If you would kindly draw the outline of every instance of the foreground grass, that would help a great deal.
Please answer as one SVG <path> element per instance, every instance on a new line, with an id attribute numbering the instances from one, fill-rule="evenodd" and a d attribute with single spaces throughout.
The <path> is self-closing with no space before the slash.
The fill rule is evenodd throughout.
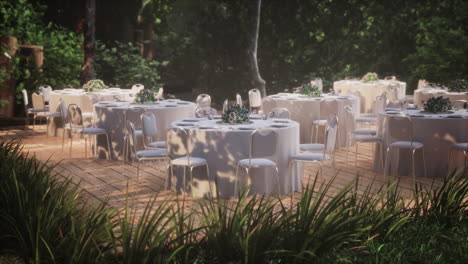
<path id="1" fill-rule="evenodd" d="M 361 195 L 357 194 L 358 179 L 335 194 L 329 193 L 332 182 L 324 183 L 315 182 L 304 188 L 299 202 L 291 208 L 283 205 L 282 200 L 271 197 L 247 197 L 246 192 L 241 193 L 237 203 L 215 198 L 197 201 L 198 210 L 187 208 L 183 201 L 173 203 L 157 201 L 157 197 L 148 203 L 141 216 L 137 218 L 135 209 L 127 206 L 122 212 L 115 212 L 103 204 L 89 206 L 78 187 L 52 173 L 52 168 L 21 152 L 21 143 L 14 141 L 0 141 L 0 237 L 1 263 L 158 263 L 401 263 L 468 263 L 468 226 L 467 207 L 468 181 L 450 174 L 441 187 L 424 190 L 416 189 L 413 200 L 405 201 L 398 191 L 397 184 L 374 192 L 371 185 Z"/>

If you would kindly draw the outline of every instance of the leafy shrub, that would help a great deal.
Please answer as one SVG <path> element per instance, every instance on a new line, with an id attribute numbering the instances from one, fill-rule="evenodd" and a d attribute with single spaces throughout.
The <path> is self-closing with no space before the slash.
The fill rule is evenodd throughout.
<path id="1" fill-rule="evenodd" d="M 157 61 L 145 59 L 139 55 L 139 46 L 130 42 L 128 43 L 123 43 L 115 41 L 112 46 L 108 46 L 103 43 L 98 42 L 95 60 L 96 64 L 96 73 L 99 78 L 103 80 L 106 84 L 121 87 L 128 88 L 137 83 L 143 84 L 148 89 L 157 89 L 160 85 L 159 81 L 160 79 L 158 72 L 159 67 L 163 66 L 167 63 L 161 63 Z"/>
<path id="2" fill-rule="evenodd" d="M 13 252 L 27 261 L 54 263 L 93 263 L 101 259 L 106 249 L 106 242 L 110 241 L 109 232 L 112 214 L 103 204 L 92 207 L 84 201 L 78 186 L 73 185 L 70 180 L 61 180 L 52 174 L 53 168 L 23 153 L 19 142 L 0 140 L 0 164 L 2 168 L 0 172 L 0 237 L 1 253 Z"/>

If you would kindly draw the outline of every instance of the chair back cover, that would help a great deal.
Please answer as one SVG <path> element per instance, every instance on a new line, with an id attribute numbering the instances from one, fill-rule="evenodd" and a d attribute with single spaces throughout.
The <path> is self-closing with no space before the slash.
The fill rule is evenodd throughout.
<path id="1" fill-rule="evenodd" d="M 228 99 L 225 99 L 223 103 L 223 107 L 222 111 L 223 113 L 227 110 L 228 106 Z"/>
<path id="2" fill-rule="evenodd" d="M 236 95 L 236 103 L 240 105 L 243 105 L 241 96 L 238 92 Z"/>
<path id="3" fill-rule="evenodd" d="M 321 91 L 323 91 L 323 82 L 321 78 L 317 78 L 313 80 L 312 79 L 311 84 L 313 84 Z"/>
<path id="4" fill-rule="evenodd" d="M 257 129 L 252 132 L 250 138 L 250 153 L 249 158 L 267 157 L 272 156 L 276 153 L 277 149 L 278 141 L 277 143 L 278 138 L 278 134 L 276 130 L 266 128 L 264 129 Z"/>
<path id="5" fill-rule="evenodd" d="M 167 151 L 172 158 L 183 157 L 185 156 L 189 158 L 190 154 L 188 143 L 188 138 L 189 132 L 188 128 L 178 127 L 171 127 L 167 130 L 166 137 L 167 147 Z"/>
<path id="6" fill-rule="evenodd" d="M 68 107 L 68 119 L 73 129 L 75 129 L 84 128 L 84 127 L 81 108 L 78 105 L 74 104 L 70 104 Z"/>
<path id="7" fill-rule="evenodd" d="M 58 106 L 63 122 L 66 123 L 64 122 L 69 122 L 68 119 L 68 113 L 66 105 L 63 99 L 61 98 L 60 97 Z"/>
<path id="8" fill-rule="evenodd" d="M 164 89 L 162 88 L 163 87 L 159 88 L 158 92 L 155 97 L 156 99 L 160 100 L 164 100 L 163 93 L 164 93 Z"/>
<path id="9" fill-rule="evenodd" d="M 427 81 L 423 79 L 420 79 L 418 82 L 417 90 L 418 89 L 423 89 L 428 87 Z"/>
<path id="10" fill-rule="evenodd" d="M 145 137 L 155 137 L 157 134 L 157 129 L 156 118 L 154 114 L 150 112 L 146 112 L 141 115 L 141 119 L 143 135 Z"/>
<path id="11" fill-rule="evenodd" d="M 201 108 L 197 108 L 195 111 L 195 116 L 198 118 L 208 117 L 209 115 L 213 116 L 217 114 L 217 110 L 213 108 L 209 107 L 205 107 Z"/>
<path id="12" fill-rule="evenodd" d="M 144 86 L 141 84 L 134 84 L 131 88 L 132 92 L 138 93 L 139 92 L 144 89 Z"/>
<path id="13" fill-rule="evenodd" d="M 52 93 L 52 87 L 48 85 L 43 85 L 39 87 L 39 88 L 40 93 L 42 93 L 44 97 L 44 101 L 47 102 L 49 102 L 49 95 L 51 91 Z"/>
<path id="14" fill-rule="evenodd" d="M 251 89 L 249 92 L 249 103 L 250 107 L 261 107 L 262 104 L 261 99 L 261 94 L 259 90 L 255 88 L 256 89 Z"/>
<path id="15" fill-rule="evenodd" d="M 124 115 L 124 122 L 127 123 L 130 121 L 131 121 L 136 129 L 138 129 L 142 128 L 141 117 L 141 116 L 145 111 L 145 109 L 141 107 L 130 107 L 126 109 Z"/>
<path id="16" fill-rule="evenodd" d="M 331 115 L 329 114 L 337 115 L 338 111 L 338 101 L 334 98 L 327 98 L 320 101 L 320 118 L 322 119 L 326 119 Z"/>
<path id="17" fill-rule="evenodd" d="M 27 91 L 24 89 L 22 89 L 23 100 L 25 107 L 25 108 L 29 107 L 29 103 Z"/>
<path id="18" fill-rule="evenodd" d="M 410 117 L 409 117 L 405 115 L 391 115 L 393 116 L 386 117 L 387 122 L 386 126 L 389 132 L 389 135 L 392 141 L 412 141 L 412 123 Z"/>
<path id="19" fill-rule="evenodd" d="M 331 115 L 327 120 L 326 135 L 325 146 L 325 150 L 328 151 L 334 151 L 336 148 L 336 144 L 338 136 L 338 119 L 336 115 Z"/>
<path id="20" fill-rule="evenodd" d="M 381 111 L 382 111 L 386 108 L 387 102 L 387 97 L 385 92 L 384 91 L 381 95 L 376 97 L 374 104 L 374 113 L 377 114 Z"/>
<path id="21" fill-rule="evenodd" d="M 274 108 L 271 113 L 273 118 L 289 119 L 289 110 L 285 108 Z"/>
<path id="22" fill-rule="evenodd" d="M 33 108 L 36 109 L 45 109 L 45 107 L 44 98 L 42 94 L 33 93 L 32 96 L 32 100 Z"/>
<path id="23" fill-rule="evenodd" d="M 467 107 L 467 101 L 465 100 L 457 100 L 453 101 L 452 105 L 455 110 L 463 109 Z"/>
<path id="24" fill-rule="evenodd" d="M 130 145 L 132 152 L 132 153 L 136 153 L 136 148 L 137 140 L 135 131 L 135 127 L 133 123 L 130 120 L 126 125 L 126 129 L 128 133 L 128 137 Z"/>
<path id="25" fill-rule="evenodd" d="M 201 94 L 197 96 L 196 103 L 198 108 L 210 107 L 211 105 L 211 99 L 210 95 L 206 94 Z"/>

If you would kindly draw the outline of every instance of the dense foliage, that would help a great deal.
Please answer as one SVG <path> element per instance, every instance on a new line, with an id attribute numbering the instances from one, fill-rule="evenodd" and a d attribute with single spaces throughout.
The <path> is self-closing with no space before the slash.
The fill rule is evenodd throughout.
<path id="1" fill-rule="evenodd" d="M 100 203 L 86 204 L 79 187 L 53 174 L 51 167 L 22 152 L 20 142 L 0 140 L 0 151 L 0 259 L 12 259 L 11 264 L 18 257 L 28 263 L 351 263 L 467 263 L 468 233 L 468 180 L 454 175 L 447 176 L 441 186 L 433 186 L 423 190 L 416 188 L 412 199 L 400 195 L 397 184 L 377 189 L 370 185 L 363 191 L 358 191 L 359 182 L 344 187 L 338 191 L 330 189 L 334 181 L 320 184 L 317 180 L 304 188 L 298 201 L 293 207 L 285 206 L 286 196 L 282 200 L 272 197 L 247 197 L 247 190 L 240 193 L 238 202 L 213 198 L 194 201 L 192 205 L 185 204 L 185 200 L 160 199 L 156 196 L 149 201 L 143 210 L 127 201 L 127 207 L 117 214 Z"/>

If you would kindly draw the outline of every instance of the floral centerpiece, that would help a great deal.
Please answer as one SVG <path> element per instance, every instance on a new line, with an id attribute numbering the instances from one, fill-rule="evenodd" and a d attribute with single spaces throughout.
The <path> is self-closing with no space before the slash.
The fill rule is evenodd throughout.
<path id="1" fill-rule="evenodd" d="M 449 85 L 449 89 L 450 91 L 459 92 L 468 92 L 468 80 L 466 79 L 458 79 L 454 81 Z"/>
<path id="2" fill-rule="evenodd" d="M 318 97 L 322 96 L 322 92 L 318 87 L 316 82 L 314 81 L 309 82 L 311 83 L 307 83 L 300 86 L 295 89 L 295 93 L 316 97 Z"/>
<path id="3" fill-rule="evenodd" d="M 149 89 L 143 89 L 135 95 L 136 99 L 135 100 L 136 103 L 142 103 L 140 104 L 155 102 L 156 100 L 154 93 Z"/>
<path id="4" fill-rule="evenodd" d="M 378 75 L 374 72 L 369 72 L 363 76 L 361 80 L 361 81 L 366 82 L 372 82 L 377 81 L 379 80 Z"/>
<path id="5" fill-rule="evenodd" d="M 250 112 L 249 109 L 242 105 L 238 104 L 233 104 L 224 112 L 222 116 L 222 120 L 224 123 L 233 124 L 239 124 L 246 123 L 250 121 L 249 116 Z"/>
<path id="6" fill-rule="evenodd" d="M 433 97 L 429 99 L 428 99 L 426 103 L 424 103 L 424 111 L 435 113 L 444 112 L 446 112 L 452 109 L 452 106 L 450 101 L 449 98 L 445 98 L 441 96 L 439 97 Z"/>
<path id="7" fill-rule="evenodd" d="M 103 90 L 103 89 L 107 88 L 107 87 L 102 80 L 98 79 L 88 81 L 86 84 L 83 85 L 83 90 L 87 92 L 91 92 L 99 90 Z"/>

